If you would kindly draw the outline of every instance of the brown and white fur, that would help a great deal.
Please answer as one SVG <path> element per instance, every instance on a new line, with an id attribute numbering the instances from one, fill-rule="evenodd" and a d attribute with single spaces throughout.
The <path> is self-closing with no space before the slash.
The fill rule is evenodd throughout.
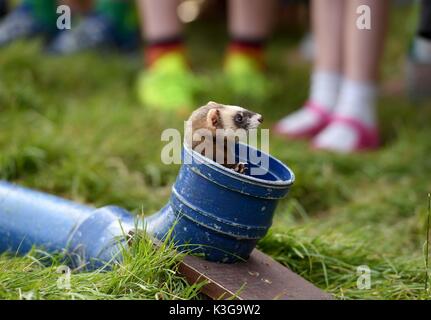
<path id="1" fill-rule="evenodd" d="M 247 131 L 251 129 L 256 129 L 263 121 L 263 117 L 259 114 L 248 110 L 238 106 L 229 105 L 225 105 L 210 101 L 205 105 L 199 108 L 192 113 L 188 121 L 185 134 L 185 142 L 188 146 L 206 156 L 205 150 L 212 150 L 212 159 L 226 167 L 243 174 L 246 168 L 244 163 L 231 163 L 234 158 L 233 153 L 229 146 L 235 145 L 227 142 L 235 142 L 238 138 L 233 133 L 240 129 Z M 223 160 L 217 159 L 216 154 L 224 154 Z M 220 139 L 224 142 L 220 146 Z"/>

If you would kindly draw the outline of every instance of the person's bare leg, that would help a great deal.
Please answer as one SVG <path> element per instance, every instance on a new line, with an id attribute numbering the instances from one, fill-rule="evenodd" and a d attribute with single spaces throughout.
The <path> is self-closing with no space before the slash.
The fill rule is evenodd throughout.
<path id="1" fill-rule="evenodd" d="M 312 30 L 316 50 L 308 102 L 307 106 L 281 120 L 276 126 L 276 131 L 281 134 L 296 137 L 311 137 L 317 133 L 325 124 L 329 115 L 335 107 L 338 97 L 341 81 L 341 77 L 343 62 L 343 43 L 345 7 L 346 0 L 313 0 L 311 9 L 312 11 Z"/>
<path id="2" fill-rule="evenodd" d="M 275 14 L 276 0 L 228 0 L 228 25 L 230 40 L 227 50 L 226 58 L 224 61 L 224 70 L 228 80 L 230 89 L 236 94 L 241 95 L 251 95 L 256 99 L 263 99 L 267 92 L 266 87 L 267 81 L 263 73 L 265 65 L 264 53 L 267 40 L 271 32 Z"/>
<path id="3" fill-rule="evenodd" d="M 335 73 L 342 73 L 343 53 L 342 49 L 345 9 L 345 4 L 346 0 L 313 0 L 311 9 L 312 11 L 312 29 L 316 50 L 316 54 L 314 64 L 314 71 L 319 71 Z"/>
<path id="4" fill-rule="evenodd" d="M 229 23 L 228 21 L 229 28 L 229 32 L 232 37 L 247 40 L 266 39 L 271 31 L 274 19 L 274 12 L 276 4 L 276 0 L 229 0 L 228 9 Z"/>
<path id="5" fill-rule="evenodd" d="M 144 52 L 147 68 L 140 75 L 138 81 L 138 92 L 141 102 L 145 105 L 159 108 L 174 109 L 193 106 L 194 102 L 193 100 L 194 88 L 193 75 L 187 62 L 183 42 L 183 26 L 178 17 L 177 12 L 179 0 L 137 0 L 138 8 L 139 11 L 143 37 L 146 43 Z"/>
<path id="6" fill-rule="evenodd" d="M 344 79 L 340 91 L 340 95 L 334 113 L 338 120 L 334 121 L 322 132 L 316 138 L 315 142 L 317 147 L 343 152 L 354 151 L 361 147 L 374 148 L 377 144 L 375 103 L 376 101 L 379 66 L 383 49 L 387 20 L 389 0 L 347 0 L 344 49 Z M 371 29 L 360 29 L 357 25 L 357 21 L 362 19 L 362 15 L 367 14 L 366 7 L 369 7 Z M 366 6 L 364 11 L 358 10 L 359 6 Z"/>
<path id="7" fill-rule="evenodd" d="M 378 78 L 379 65 L 383 50 L 385 36 L 386 32 L 389 4 L 389 0 L 381 0 L 377 1 L 371 0 L 348 0 L 346 32 L 345 37 L 345 77 L 351 80 L 366 82 L 371 81 L 376 82 Z M 370 7 L 371 30 L 364 29 L 362 30 L 358 28 L 356 23 L 359 16 L 357 12 L 357 8 L 363 5 Z"/>

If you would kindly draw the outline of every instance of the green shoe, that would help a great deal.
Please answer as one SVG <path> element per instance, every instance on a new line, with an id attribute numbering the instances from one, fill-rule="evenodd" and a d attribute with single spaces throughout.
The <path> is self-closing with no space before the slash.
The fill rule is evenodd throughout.
<path id="1" fill-rule="evenodd" d="M 145 106 L 170 110 L 193 107 L 194 103 L 193 97 L 196 89 L 196 80 L 187 63 L 183 54 L 178 52 L 172 52 L 164 55 L 154 62 L 149 69 L 141 72 L 138 79 L 138 93 L 141 103 Z"/>
<path id="2" fill-rule="evenodd" d="M 226 60 L 224 68 L 225 74 L 230 88 L 234 94 L 249 97 L 255 99 L 264 99 L 266 95 L 268 83 L 265 75 L 260 65 L 251 57 L 245 54 L 237 52 L 239 53 L 229 53 Z"/>

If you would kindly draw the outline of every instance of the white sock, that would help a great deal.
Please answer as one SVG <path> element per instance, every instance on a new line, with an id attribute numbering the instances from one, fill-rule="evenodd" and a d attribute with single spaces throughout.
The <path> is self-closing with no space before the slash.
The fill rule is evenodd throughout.
<path id="1" fill-rule="evenodd" d="M 348 80 L 344 80 L 342 86 L 339 99 L 334 111 L 335 115 L 354 119 L 359 121 L 368 127 L 374 128 L 376 124 L 376 114 L 375 107 L 377 91 L 376 83 L 370 82 L 363 82 Z M 317 135 L 314 141 L 317 147 L 328 149 L 341 152 L 346 152 L 353 151 L 359 138 L 358 131 L 348 125 L 342 123 L 334 122 L 326 127 L 322 132 Z"/>
<path id="2" fill-rule="evenodd" d="M 321 71 L 313 72 L 311 79 L 310 100 L 330 112 L 334 109 L 337 101 L 342 78 L 339 73 L 334 73 Z M 286 133 L 292 133 L 314 126 L 320 119 L 319 115 L 305 108 L 302 108 L 282 119 L 279 123 L 280 129 Z"/>
<path id="3" fill-rule="evenodd" d="M 417 62 L 422 63 L 431 63 L 431 40 L 421 37 L 417 37 L 414 39 L 413 48 L 413 55 Z"/>

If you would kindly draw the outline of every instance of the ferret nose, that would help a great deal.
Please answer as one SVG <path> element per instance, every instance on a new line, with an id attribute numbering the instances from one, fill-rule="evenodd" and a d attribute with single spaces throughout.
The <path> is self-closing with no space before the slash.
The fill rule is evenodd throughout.
<path id="1" fill-rule="evenodd" d="M 258 118 L 257 119 L 259 123 L 262 123 L 263 121 L 263 116 L 262 115 L 258 115 Z"/>

